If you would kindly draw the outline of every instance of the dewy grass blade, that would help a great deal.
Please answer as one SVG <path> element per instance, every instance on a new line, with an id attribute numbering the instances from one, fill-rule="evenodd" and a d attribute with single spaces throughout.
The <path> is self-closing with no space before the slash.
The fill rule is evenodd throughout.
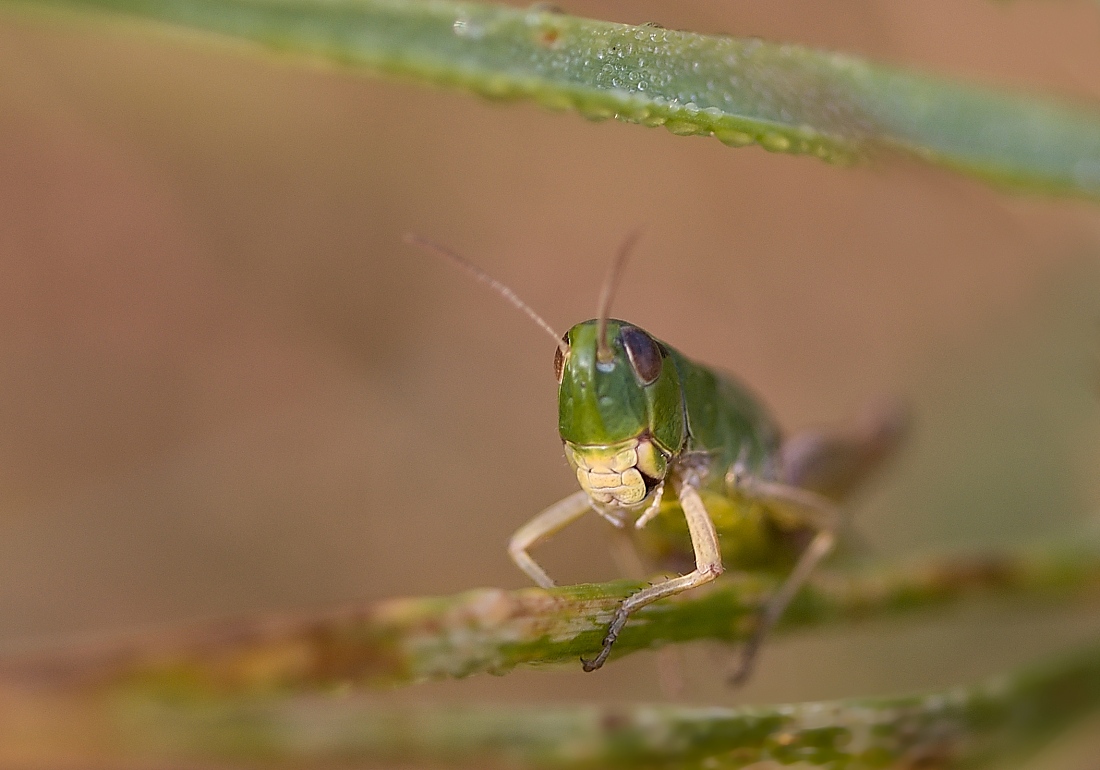
<path id="1" fill-rule="evenodd" d="M 614 118 L 650 126 L 664 126 L 673 133 L 711 135 L 732 146 L 758 144 L 771 151 L 810 154 L 830 161 L 847 162 L 885 151 L 897 151 L 1004 185 L 1047 192 L 1100 196 L 1100 110 L 868 63 L 850 56 L 782 44 L 588 20 L 548 11 L 442 1 L 376 0 L 15 0 L 25 7 L 63 6 L 114 11 L 183 28 L 203 30 L 317 60 L 466 89 L 492 98 L 529 98 L 554 109 L 573 109 L 592 119 Z"/>

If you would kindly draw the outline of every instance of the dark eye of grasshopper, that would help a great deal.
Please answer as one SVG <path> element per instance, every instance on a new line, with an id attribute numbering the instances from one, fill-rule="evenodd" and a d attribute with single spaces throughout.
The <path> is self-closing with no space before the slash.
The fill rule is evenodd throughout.
<path id="1" fill-rule="evenodd" d="M 626 326 L 621 329 L 620 337 L 634 371 L 643 385 L 648 385 L 656 381 L 660 375 L 662 367 L 662 354 L 656 342 L 647 334 L 637 328 Z"/>
<path id="2" fill-rule="evenodd" d="M 560 346 L 555 349 L 555 356 L 554 365 L 556 378 L 559 385 L 562 383 L 564 366 L 564 360 L 565 356 Z M 568 345 L 568 340 L 567 335 L 562 337 L 562 342 Z"/>

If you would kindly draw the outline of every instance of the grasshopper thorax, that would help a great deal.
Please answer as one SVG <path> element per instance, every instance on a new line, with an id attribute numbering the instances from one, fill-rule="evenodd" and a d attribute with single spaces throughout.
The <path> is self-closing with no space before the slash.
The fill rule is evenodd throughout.
<path id="1" fill-rule="evenodd" d="M 677 369 L 668 348 L 639 327 L 611 318 L 607 323 L 604 349 L 598 344 L 599 324 L 595 319 L 575 325 L 563 338 L 564 347 L 556 352 L 555 368 L 559 383 L 559 430 L 569 460 L 581 485 L 595 503 L 631 508 L 644 502 L 665 477 L 669 463 L 683 448 L 686 438 L 682 390 Z"/>

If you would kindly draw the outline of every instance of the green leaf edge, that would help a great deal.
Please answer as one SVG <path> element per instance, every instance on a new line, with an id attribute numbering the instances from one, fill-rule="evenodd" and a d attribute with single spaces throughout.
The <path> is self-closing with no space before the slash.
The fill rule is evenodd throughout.
<path id="1" fill-rule="evenodd" d="M 812 155 L 842 165 L 895 152 L 1016 189 L 1100 197 L 1100 110 L 871 63 L 849 56 L 784 44 L 590 20 L 547 11 L 434 0 L 102 0 L 14 0 L 18 7 L 104 10 L 250 42 L 299 57 L 464 89 L 495 99 L 530 99 L 552 109 L 576 111 L 592 120 L 613 119 L 653 126 L 662 125 L 675 134 L 712 135 L 732 147 L 756 144 L 770 151 Z"/>

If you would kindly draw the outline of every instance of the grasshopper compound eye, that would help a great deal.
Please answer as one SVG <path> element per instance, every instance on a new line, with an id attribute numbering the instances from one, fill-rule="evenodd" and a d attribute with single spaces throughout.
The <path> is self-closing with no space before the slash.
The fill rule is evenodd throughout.
<path id="1" fill-rule="evenodd" d="M 646 332 L 631 326 L 625 326 L 621 329 L 620 337 L 634 372 L 642 385 L 650 385 L 658 379 L 661 373 L 663 362 L 661 352 L 657 344 Z"/>
<path id="2" fill-rule="evenodd" d="M 568 340 L 567 336 L 563 336 L 559 345 L 555 351 L 554 367 L 556 379 L 559 385 L 562 383 L 563 377 L 565 358 L 568 348 Z"/>

